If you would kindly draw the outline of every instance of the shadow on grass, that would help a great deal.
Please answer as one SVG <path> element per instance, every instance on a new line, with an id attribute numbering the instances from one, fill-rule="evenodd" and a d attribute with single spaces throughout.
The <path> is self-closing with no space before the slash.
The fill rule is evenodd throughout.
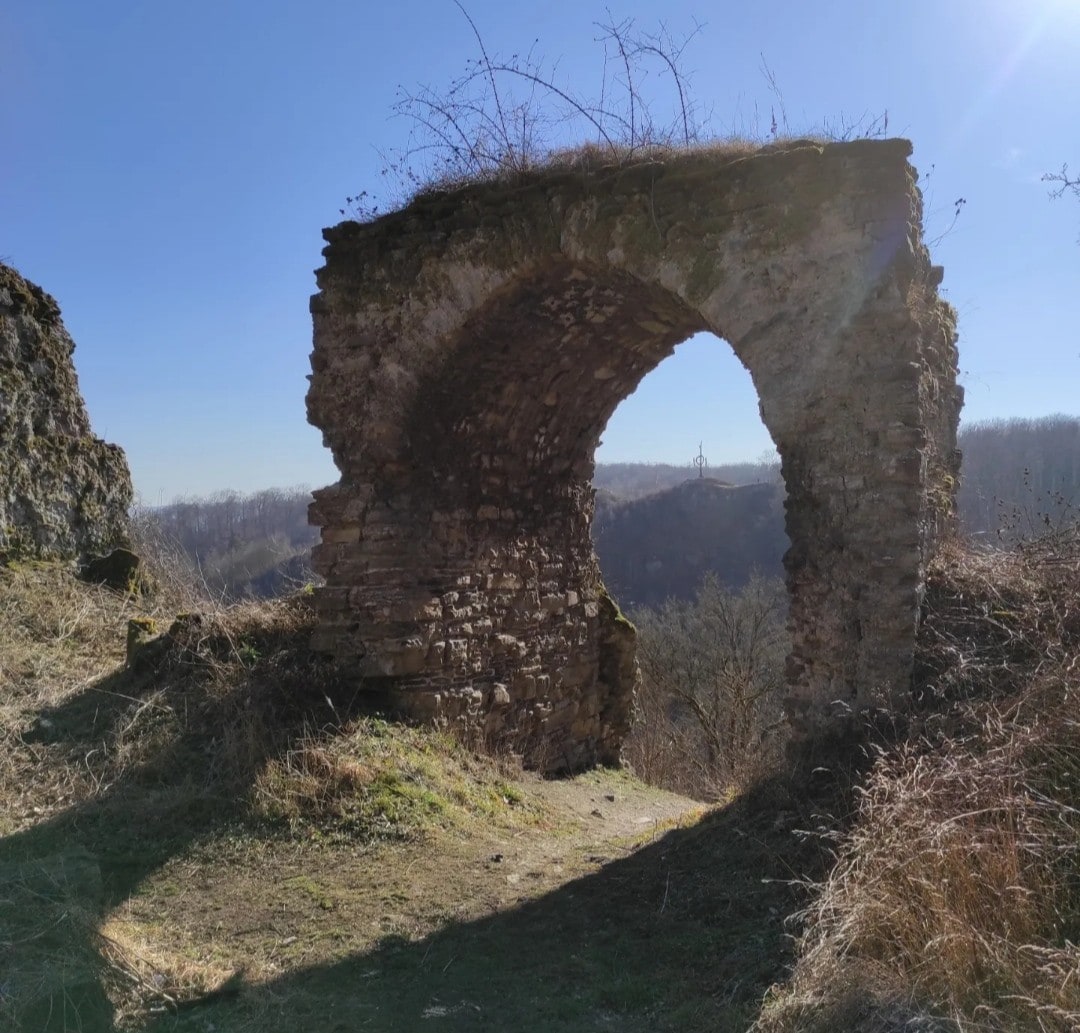
<path id="1" fill-rule="evenodd" d="M 766 787 L 709 816 L 692 828 L 673 831 L 630 855 L 537 899 L 479 920 L 452 923 L 418 942 L 392 937 L 343 961 L 291 971 L 279 979 L 144 1021 L 143 1033 L 231 1031 L 476 1030 L 574 1031 L 603 1030 L 742 1031 L 753 1020 L 767 986 L 783 978 L 789 954 L 783 919 L 799 905 L 791 879 L 821 870 L 818 850 L 793 836 L 789 797 Z M 259 670 L 218 694 L 194 695 L 179 681 L 160 690 L 159 673 L 116 672 L 45 715 L 34 734 L 74 754 L 109 747 L 153 684 L 163 716 L 182 706 L 203 708 L 188 730 L 163 739 L 159 752 L 122 771 L 98 797 L 0 841 L 0 879 L 56 867 L 56 858 L 74 858 L 65 871 L 95 866 L 101 874 L 96 902 L 60 878 L 30 889 L 32 899 L 66 918 L 42 935 L 28 928 L 46 969 L 35 1001 L 13 1017 L 25 1033 L 77 1030 L 111 1033 L 116 1020 L 103 983 L 109 970 L 96 932 L 102 913 L 126 900 L 159 867 L 245 817 L 245 793 L 266 760 L 285 751 L 312 727 L 313 714 L 326 715 L 327 670 L 298 650 L 289 669 L 260 681 Z M 278 730 L 272 739 L 253 737 L 236 756 L 227 756 L 229 727 L 253 707 Z M 505 877 L 480 863 L 476 880 Z"/>
<path id="2" fill-rule="evenodd" d="M 143 1033 L 319 1030 L 323 1033 L 474 1030 L 579 1033 L 596 1030 L 743 1033 L 756 1016 L 768 986 L 784 978 L 791 951 L 783 920 L 800 905 L 800 891 L 791 883 L 794 873 L 821 867 L 820 853 L 791 834 L 792 813 L 778 815 L 774 795 L 764 792 L 713 813 L 693 828 L 671 831 L 654 842 L 544 896 L 478 920 L 452 923 L 419 941 L 387 936 L 373 949 L 334 963 L 294 970 L 275 981 L 251 987 L 234 1000 L 213 1003 L 188 1015 L 168 1016 L 146 1026 Z M 497 867 L 480 863 L 474 872 L 477 880 L 503 878 Z"/>
<path id="3" fill-rule="evenodd" d="M 197 626 L 197 617 L 184 636 L 163 642 L 159 655 L 136 670 L 120 669 L 94 682 L 59 705 L 42 711 L 21 742 L 44 772 L 52 765 L 83 766 L 101 779 L 98 794 L 27 828 L 0 838 L 0 1027 L 33 1033 L 112 1031 L 115 1019 L 102 979 L 115 970 L 101 955 L 102 942 L 97 932 L 103 913 L 127 899 L 157 868 L 247 816 L 248 791 L 267 760 L 285 753 L 315 729 L 360 713 L 346 704 L 337 668 L 306 650 L 306 629 L 288 629 L 284 637 L 268 629 L 262 642 L 257 631 L 244 641 L 249 654 L 284 658 L 240 667 L 231 638 Z M 233 665 L 230 678 L 221 678 L 224 652 Z M 118 758 L 134 739 L 140 744 L 127 761 Z M 327 702 L 328 693 L 342 701 L 336 711 Z"/>

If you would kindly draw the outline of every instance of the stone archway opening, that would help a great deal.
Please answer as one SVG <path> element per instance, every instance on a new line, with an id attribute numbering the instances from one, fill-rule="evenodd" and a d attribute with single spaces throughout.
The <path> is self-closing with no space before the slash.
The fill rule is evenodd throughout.
<path id="1" fill-rule="evenodd" d="M 519 748 L 534 765 L 550 770 L 616 761 L 630 720 L 637 673 L 632 630 L 604 591 L 589 535 L 593 458 L 599 437 L 616 406 L 679 342 L 702 330 L 727 339 L 755 381 L 764 421 L 778 448 L 789 493 L 787 570 L 793 637 L 787 714 L 797 743 L 806 748 L 833 735 L 846 714 L 903 696 L 910 673 L 923 570 L 951 506 L 959 399 L 952 313 L 935 295 L 939 278 L 919 239 L 921 212 L 906 140 L 827 145 L 810 142 L 752 152 L 695 151 L 623 169 L 554 169 L 525 184 L 479 184 L 451 194 L 434 194 L 370 225 L 344 224 L 327 232 L 326 266 L 319 273 L 309 417 L 324 433 L 342 475 L 338 484 L 316 493 L 311 520 L 324 528 L 314 562 L 328 583 L 319 591 L 316 647 L 355 661 L 358 673 L 416 717 L 459 723 Z"/>
<path id="2" fill-rule="evenodd" d="M 784 525 L 784 488 L 775 449 L 761 418 L 754 384 L 729 343 L 710 333 L 698 333 L 677 346 L 614 411 L 597 453 L 592 539 L 606 589 L 634 625 L 640 676 L 631 728 L 624 742 L 624 755 L 638 775 L 662 787 L 704 800 L 776 762 L 772 731 L 782 726 L 789 599 L 783 580 L 782 558 L 789 545 Z"/>
<path id="3" fill-rule="evenodd" d="M 730 480 L 732 467 L 780 462 L 771 437 L 761 418 L 759 403 L 750 373 L 741 363 L 730 343 L 709 332 L 698 332 L 680 343 L 670 355 L 644 377 L 635 390 L 620 402 L 605 429 L 595 458 L 598 467 L 627 463 L 676 465 L 697 476 L 693 460 L 701 445 L 707 460 L 705 473 L 722 467 Z M 643 480 L 641 491 L 651 486 Z"/>
<path id="4" fill-rule="evenodd" d="M 668 598 L 691 604 L 706 574 L 728 590 L 740 592 L 754 575 L 767 579 L 783 578 L 782 556 L 789 546 L 784 523 L 784 487 L 775 446 L 762 420 L 753 381 L 728 342 L 706 331 L 690 336 L 643 378 L 636 389 L 620 402 L 603 432 L 595 458 L 595 499 L 592 536 L 606 587 L 623 611 L 660 607 Z"/>

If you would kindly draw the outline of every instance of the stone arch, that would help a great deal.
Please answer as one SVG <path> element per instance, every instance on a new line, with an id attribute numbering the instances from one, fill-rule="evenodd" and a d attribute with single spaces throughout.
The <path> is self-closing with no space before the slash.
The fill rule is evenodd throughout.
<path id="1" fill-rule="evenodd" d="M 959 404 L 953 311 L 936 296 L 940 275 L 921 242 L 921 204 L 907 140 L 822 144 L 809 141 L 752 151 L 701 150 L 619 168 L 553 167 L 526 183 L 486 183 L 420 197 L 406 208 L 369 224 L 345 223 L 329 231 L 312 307 L 315 331 L 308 418 L 321 429 L 342 474 L 339 483 L 316 493 L 311 520 L 324 528 L 314 560 L 327 585 L 318 591 L 316 647 L 356 661 L 359 671 L 412 715 L 461 722 L 517 744 L 535 763 L 552 769 L 615 760 L 630 720 L 634 683 L 633 632 L 604 593 L 590 539 L 593 454 L 609 415 L 641 378 L 692 333 L 705 329 L 728 341 L 752 375 L 788 488 L 786 573 L 792 601 L 788 718 L 803 747 L 842 731 L 844 715 L 901 698 L 908 688 L 924 569 L 951 509 L 958 463 L 955 441 Z"/>

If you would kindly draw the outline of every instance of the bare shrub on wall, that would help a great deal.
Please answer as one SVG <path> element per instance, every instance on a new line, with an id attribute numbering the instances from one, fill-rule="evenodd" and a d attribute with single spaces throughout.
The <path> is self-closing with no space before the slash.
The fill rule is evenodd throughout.
<path id="1" fill-rule="evenodd" d="M 406 145 L 381 154 L 386 191 L 381 198 L 365 189 L 348 198 L 339 213 L 361 222 L 372 220 L 428 190 L 453 188 L 476 180 L 518 178 L 540 167 L 616 166 L 659 159 L 672 150 L 720 140 L 770 142 L 810 135 L 833 140 L 867 139 L 888 136 L 888 111 L 824 119 L 818 127 L 798 131 L 790 124 L 777 77 L 762 55 L 761 73 L 771 95 L 767 116 L 755 103 L 751 118 L 722 131 L 713 125 L 713 111 L 695 99 L 685 51 L 705 27 L 696 21 L 686 34 L 675 34 L 662 22 L 650 33 L 630 18 L 617 19 L 607 10 L 605 20 L 594 23 L 601 55 L 597 91 L 582 93 L 559 75 L 558 61 L 546 62 L 537 52 L 538 39 L 527 51 L 504 56 L 489 49 L 474 19 L 460 0 L 453 0 L 468 24 L 476 43 L 476 56 L 466 59 L 464 72 L 443 86 L 400 86 L 392 112 L 406 121 L 410 131 Z"/>
<path id="2" fill-rule="evenodd" d="M 559 79 L 556 64 L 549 65 L 532 49 L 505 57 L 490 51 L 466 7 L 454 0 L 476 38 L 477 56 L 467 59 L 464 72 L 445 86 L 399 87 L 392 113 L 405 119 L 411 130 L 406 146 L 383 156 L 383 172 L 393 195 L 409 195 L 433 187 L 451 186 L 478 178 L 519 176 L 550 162 L 562 148 L 586 144 L 601 161 L 619 164 L 640 159 L 656 148 L 691 145 L 707 134 L 706 119 L 692 96 L 691 75 L 683 63 L 685 49 L 703 28 L 698 24 L 685 36 L 674 36 L 664 25 L 652 33 L 641 30 L 631 18 L 595 23 L 602 55 L 599 96 L 587 97 Z M 341 212 L 362 221 L 381 215 L 380 206 L 367 191 L 360 191 Z M 391 207 L 402 197 L 391 197 Z"/>
<path id="3" fill-rule="evenodd" d="M 656 784 L 701 797 L 716 797 L 749 782 L 770 765 L 769 731 L 779 723 L 785 686 L 784 667 L 790 645 L 786 628 L 788 601 L 782 580 L 754 576 L 740 593 L 726 589 L 713 575 L 708 575 L 692 603 L 670 600 L 657 610 L 642 609 L 632 614 L 638 630 L 638 657 L 643 679 L 638 718 L 627 746 L 627 756 L 639 775 Z"/>

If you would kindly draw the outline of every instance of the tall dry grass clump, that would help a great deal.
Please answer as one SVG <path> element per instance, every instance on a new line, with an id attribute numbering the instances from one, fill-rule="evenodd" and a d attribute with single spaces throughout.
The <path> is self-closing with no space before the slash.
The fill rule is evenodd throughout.
<path id="1" fill-rule="evenodd" d="M 764 1033 L 846 1030 L 1074 1031 L 1080 1028 L 1080 657 L 1080 549 L 1075 533 L 1063 532 L 1009 554 L 974 554 L 950 547 L 933 571 L 920 647 L 923 715 L 918 737 L 881 755 L 859 795 L 856 821 L 835 843 L 837 862 L 800 917 L 803 930 L 792 984 L 767 1004 L 757 1028 Z"/>
<path id="2" fill-rule="evenodd" d="M 114 799 L 152 783 L 192 796 L 222 794 L 230 798 L 250 784 L 250 772 L 312 712 L 334 718 L 324 699 L 332 691 L 334 670 L 306 649 L 313 618 L 306 597 L 177 615 L 166 608 L 161 594 L 146 599 L 80 582 L 62 564 L 0 568 L 0 804 L 0 835 L 26 828 L 54 813 L 95 800 Z M 143 625 L 152 635 L 134 660 L 124 654 L 131 622 Z"/>

